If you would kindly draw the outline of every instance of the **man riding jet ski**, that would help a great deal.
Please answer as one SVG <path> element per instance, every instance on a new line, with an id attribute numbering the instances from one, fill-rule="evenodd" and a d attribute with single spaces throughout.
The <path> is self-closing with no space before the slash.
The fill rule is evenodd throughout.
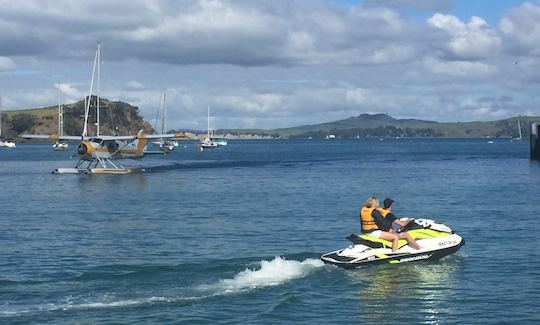
<path id="1" fill-rule="evenodd" d="M 396 231 L 389 229 L 382 231 L 373 224 L 383 225 L 377 216 L 372 224 L 366 213 L 361 214 L 363 234 L 352 234 L 346 238 L 354 243 L 347 248 L 327 253 L 321 256 L 322 262 L 333 264 L 345 268 L 355 268 L 367 265 L 388 263 L 392 264 L 431 259 L 437 259 L 455 252 L 464 244 L 464 240 L 447 226 L 429 219 L 414 219 L 404 218 L 392 220 L 392 215 L 389 222 L 405 226 Z M 364 207 L 371 206 L 370 202 L 376 202 L 373 209 L 378 209 L 378 202 L 373 196 Z M 385 205 L 391 205 L 392 199 L 386 199 Z M 384 219 L 389 217 L 388 211 L 383 211 Z M 366 228 L 372 230 L 366 232 Z"/>

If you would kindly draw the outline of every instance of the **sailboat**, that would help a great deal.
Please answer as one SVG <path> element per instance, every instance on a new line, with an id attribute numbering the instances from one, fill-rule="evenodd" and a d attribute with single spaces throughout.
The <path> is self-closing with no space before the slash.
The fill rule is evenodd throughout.
<path id="1" fill-rule="evenodd" d="M 159 146 L 164 152 L 169 152 L 173 150 L 178 147 L 178 141 L 171 139 L 158 139 L 154 141 L 153 140 L 153 144 Z M 163 101 L 163 107 L 161 115 L 161 134 L 164 134 L 165 130 L 166 107 L 166 92 L 164 91 L 162 95 Z M 158 107 L 154 129 L 158 129 L 157 128 L 158 117 L 160 113 L 160 106 L 158 103 Z M 161 105 L 161 98 L 160 103 Z"/>
<path id="2" fill-rule="evenodd" d="M 226 137 L 220 136 L 216 136 L 215 134 L 215 130 L 209 128 L 210 132 L 210 140 L 219 147 L 221 146 L 225 146 L 227 145 L 227 141 Z M 214 127 L 215 129 L 215 124 Z"/>
<path id="3" fill-rule="evenodd" d="M 58 107 L 58 134 L 60 137 L 64 135 L 63 132 L 63 108 L 61 104 L 61 93 L 60 86 L 59 84 Z M 69 145 L 68 143 L 63 141 L 57 140 L 53 145 L 53 150 L 58 151 L 65 151 L 69 149 Z"/>
<path id="4" fill-rule="evenodd" d="M 518 115 L 517 123 L 518 125 L 518 134 L 519 134 L 518 138 L 514 138 L 513 137 L 512 142 L 515 142 L 522 141 L 523 137 L 522 136 L 522 132 L 520 122 L 520 116 Z"/>
<path id="5" fill-rule="evenodd" d="M 212 141 L 210 125 L 210 108 L 208 105 L 208 113 L 207 132 L 207 136 L 200 141 L 199 145 L 200 151 L 204 151 L 202 150 L 207 149 L 215 148 L 219 147 L 218 143 Z"/>
<path id="6" fill-rule="evenodd" d="M 0 98 L 0 147 L 13 148 L 17 147 L 16 146 L 13 140 L 13 139 L 2 137 L 2 116 L 3 114 L 2 109 L 1 96 Z"/>

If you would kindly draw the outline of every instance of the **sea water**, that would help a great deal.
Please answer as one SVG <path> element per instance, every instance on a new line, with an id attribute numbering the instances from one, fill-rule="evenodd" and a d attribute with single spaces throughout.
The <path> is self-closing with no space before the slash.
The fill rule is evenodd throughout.
<path id="1" fill-rule="evenodd" d="M 529 161 L 528 142 L 513 143 L 506 139 L 428 139 L 296 140 L 230 141 L 227 147 L 199 152 L 195 142 L 183 142 L 171 155 L 121 161 L 125 166 L 143 168 L 146 172 L 127 175 L 51 175 L 53 168 L 74 166 L 77 161 L 75 151 L 55 152 L 50 145 L 19 144 L 16 149 L 0 149 L 0 323 L 86 324 L 95 323 L 135 324 L 142 323 L 206 324 L 213 323 L 248 324 L 364 324 L 540 323 L 538 298 L 540 294 L 539 211 L 540 163 Z M 441 260 L 347 270 L 321 263 L 320 254 L 350 245 L 344 237 L 359 230 L 358 209 L 370 195 L 393 198 L 396 215 L 431 218 L 448 225 L 467 241 L 459 252 Z"/>

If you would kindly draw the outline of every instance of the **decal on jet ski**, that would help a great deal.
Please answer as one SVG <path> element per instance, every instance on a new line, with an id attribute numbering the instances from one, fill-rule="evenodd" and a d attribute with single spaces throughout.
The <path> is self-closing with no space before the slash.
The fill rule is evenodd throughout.
<path id="1" fill-rule="evenodd" d="M 456 243 L 456 241 L 454 240 L 451 240 L 447 241 L 443 241 L 438 243 L 439 246 L 442 247 L 450 245 L 455 245 Z"/>
<path id="2" fill-rule="evenodd" d="M 432 255 L 430 254 L 423 254 L 425 255 L 420 255 L 412 257 L 403 258 L 398 261 L 400 262 L 407 262 L 414 261 L 418 260 L 427 259 Z"/>

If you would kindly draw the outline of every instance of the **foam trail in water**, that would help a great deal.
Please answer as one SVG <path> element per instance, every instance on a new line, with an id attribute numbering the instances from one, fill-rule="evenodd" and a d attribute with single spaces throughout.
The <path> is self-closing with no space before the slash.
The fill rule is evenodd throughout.
<path id="1" fill-rule="evenodd" d="M 200 289 L 205 290 L 215 290 L 217 294 L 222 293 L 233 293 L 251 289 L 253 288 L 278 285 L 290 280 L 305 276 L 315 269 L 324 265 L 319 259 L 307 259 L 303 261 L 290 260 L 286 260 L 278 256 L 270 261 L 260 261 L 260 269 L 256 270 L 247 269 L 239 273 L 232 279 L 224 279 L 215 284 L 211 285 L 201 286 Z"/>
<path id="2" fill-rule="evenodd" d="M 224 279 L 214 284 L 200 286 L 195 289 L 200 292 L 194 296 L 168 297 L 154 297 L 135 299 L 117 300 L 101 299 L 95 302 L 81 302 L 75 303 L 69 299 L 68 303 L 58 304 L 49 304 L 33 306 L 29 306 L 25 308 L 16 308 L 9 310 L 0 310 L 0 318 L 5 317 L 13 317 L 44 312 L 63 311 L 77 309 L 93 309 L 120 308 L 159 303 L 169 303 L 192 302 L 216 296 L 244 291 L 260 287 L 273 286 L 281 284 L 290 280 L 303 277 L 309 274 L 316 269 L 323 266 L 323 262 L 317 259 L 307 259 L 303 261 L 287 260 L 280 257 L 275 257 L 272 261 L 260 261 L 260 269 L 253 270 L 247 269 L 239 273 L 231 279 Z M 205 291 L 202 295 L 200 291 Z"/>
<path id="3" fill-rule="evenodd" d="M 76 309 L 94 309 L 117 308 L 127 307 L 157 303 L 171 303 L 195 301 L 206 297 L 183 297 L 177 298 L 155 297 L 151 297 L 149 298 L 134 299 L 111 301 L 90 302 L 57 304 L 52 304 L 36 305 L 23 308 L 16 308 L 9 310 L 0 311 L 0 318 L 5 317 L 12 317 L 30 314 L 34 314 L 44 312 L 64 311 Z"/>

